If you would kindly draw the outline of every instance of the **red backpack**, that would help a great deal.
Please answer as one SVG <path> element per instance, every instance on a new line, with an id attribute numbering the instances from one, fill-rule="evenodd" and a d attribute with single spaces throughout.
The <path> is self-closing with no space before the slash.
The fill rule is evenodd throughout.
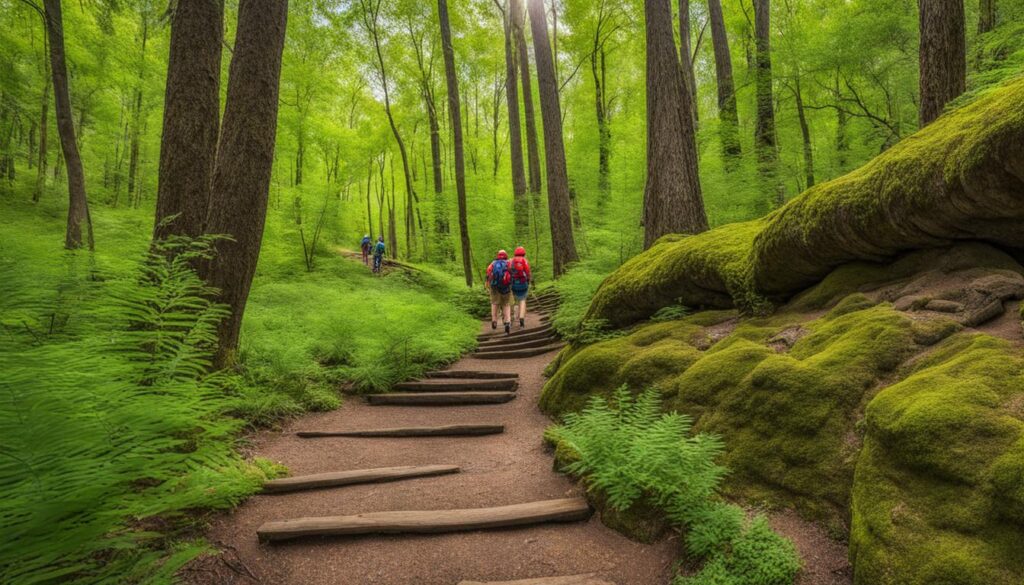
<path id="1" fill-rule="evenodd" d="M 528 284 L 527 269 L 528 264 L 525 258 L 518 256 L 511 260 L 512 283 L 519 285 Z"/>

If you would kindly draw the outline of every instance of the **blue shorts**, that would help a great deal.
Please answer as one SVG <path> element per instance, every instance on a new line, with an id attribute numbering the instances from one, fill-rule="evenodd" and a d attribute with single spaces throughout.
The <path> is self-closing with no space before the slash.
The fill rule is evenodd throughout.
<path id="1" fill-rule="evenodd" d="M 517 302 L 526 300 L 528 293 L 529 289 L 528 285 L 520 289 L 520 288 L 513 286 L 512 291 L 514 297 Z"/>

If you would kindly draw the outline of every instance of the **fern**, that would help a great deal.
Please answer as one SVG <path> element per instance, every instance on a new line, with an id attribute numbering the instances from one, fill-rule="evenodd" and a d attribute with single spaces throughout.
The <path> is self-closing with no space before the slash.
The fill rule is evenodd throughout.
<path id="1" fill-rule="evenodd" d="M 689 553 L 708 560 L 699 575 L 677 579 L 678 585 L 784 585 L 792 582 L 799 567 L 799 561 L 792 544 L 772 532 L 762 516 L 748 522 L 742 509 L 718 498 L 718 488 L 727 470 L 715 462 L 725 448 L 716 436 L 692 433 L 692 420 L 683 414 L 662 412 L 660 395 L 650 389 L 636 397 L 623 385 L 607 400 L 595 396 L 581 412 L 566 415 L 563 424 L 548 429 L 545 437 L 573 456 L 564 469 L 583 478 L 589 490 L 600 493 L 613 508 L 623 511 L 644 498 L 660 508 L 673 525 L 687 530 L 686 545 Z"/>

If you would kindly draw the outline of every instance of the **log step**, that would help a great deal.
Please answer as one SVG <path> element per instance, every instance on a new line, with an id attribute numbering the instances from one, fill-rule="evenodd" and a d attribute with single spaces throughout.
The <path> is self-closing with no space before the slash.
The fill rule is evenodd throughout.
<path id="1" fill-rule="evenodd" d="M 514 336 L 502 336 L 489 339 L 478 344 L 478 347 L 490 347 L 496 345 L 500 345 L 508 343 L 516 343 L 539 339 L 552 337 L 555 333 L 550 329 L 546 329 L 530 333 Z"/>
<path id="2" fill-rule="evenodd" d="M 534 339 L 518 342 L 514 339 L 510 339 L 503 343 L 488 344 L 486 345 L 481 344 L 476 353 L 484 353 L 507 350 L 541 347 L 555 343 L 559 340 L 552 336 L 547 336 Z"/>
<path id="3" fill-rule="evenodd" d="M 493 581 L 489 582 L 473 581 L 464 580 L 460 581 L 458 585 L 616 585 L 613 583 L 600 579 L 594 574 L 582 574 L 577 575 L 550 577 L 545 577 L 519 580 L 509 581 Z"/>
<path id="4" fill-rule="evenodd" d="M 356 484 L 384 482 L 412 478 L 435 476 L 460 472 L 460 467 L 455 465 L 428 465 L 426 466 L 404 466 L 334 472 L 292 477 L 277 479 L 265 482 L 263 486 L 263 493 L 280 493 L 312 489 L 343 486 Z"/>
<path id="5" fill-rule="evenodd" d="M 347 516 L 311 517 L 265 523 L 256 531 L 261 542 L 274 542 L 310 536 L 346 536 L 372 534 L 434 533 L 501 528 L 548 522 L 560 522 L 586 520 L 591 514 L 591 510 L 585 498 L 567 498 L 488 508 L 417 511 L 392 511 L 369 513 Z"/>
<path id="6" fill-rule="evenodd" d="M 516 378 L 520 377 L 518 373 L 510 373 L 464 370 L 438 370 L 425 373 L 422 377 L 430 379 L 436 378 L 459 379 L 495 379 Z"/>
<path id="7" fill-rule="evenodd" d="M 503 403 L 513 400 L 517 394 L 512 392 L 490 391 L 468 392 L 397 393 L 377 394 L 367 395 L 368 402 L 372 405 L 441 406 L 491 404 Z"/>
<path id="8" fill-rule="evenodd" d="M 427 427 L 402 427 L 358 430 L 326 431 L 297 431 L 297 436 L 304 438 L 339 437 L 428 437 L 451 436 L 477 436 L 493 434 L 498 434 L 504 432 L 504 425 L 484 424 L 457 424 L 450 425 Z"/>
<path id="9" fill-rule="evenodd" d="M 500 338 L 514 337 L 534 333 L 551 331 L 551 328 L 548 324 L 543 326 L 523 329 L 513 329 L 510 334 L 506 334 L 503 330 L 478 335 L 477 340 L 480 341 L 485 341 Z"/>
<path id="10" fill-rule="evenodd" d="M 513 378 L 485 380 L 448 380 L 434 379 L 427 381 L 414 381 L 399 383 L 392 386 L 393 390 L 405 392 L 450 392 L 473 391 L 514 391 L 518 385 L 518 380 Z"/>
<path id="11" fill-rule="evenodd" d="M 500 351 L 476 353 L 472 356 L 478 359 L 492 360 L 501 359 L 511 359 L 526 358 L 535 356 L 561 349 L 566 344 L 562 343 L 557 343 L 536 348 L 518 349 Z"/>

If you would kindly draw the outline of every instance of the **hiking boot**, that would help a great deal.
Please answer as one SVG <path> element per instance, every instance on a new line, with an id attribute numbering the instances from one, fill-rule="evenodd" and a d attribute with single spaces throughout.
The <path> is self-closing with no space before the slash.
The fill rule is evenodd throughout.
<path id="1" fill-rule="evenodd" d="M 520 318 L 519 321 L 519 325 L 520 329 L 524 329 L 525 327 L 525 320 L 524 318 Z"/>
<path id="2" fill-rule="evenodd" d="M 511 323 L 507 321 L 504 325 L 505 332 L 507 335 L 511 333 Z"/>
<path id="3" fill-rule="evenodd" d="M 491 323 L 492 327 L 492 330 L 496 330 L 497 328 L 497 323 L 496 321 L 492 321 Z"/>

